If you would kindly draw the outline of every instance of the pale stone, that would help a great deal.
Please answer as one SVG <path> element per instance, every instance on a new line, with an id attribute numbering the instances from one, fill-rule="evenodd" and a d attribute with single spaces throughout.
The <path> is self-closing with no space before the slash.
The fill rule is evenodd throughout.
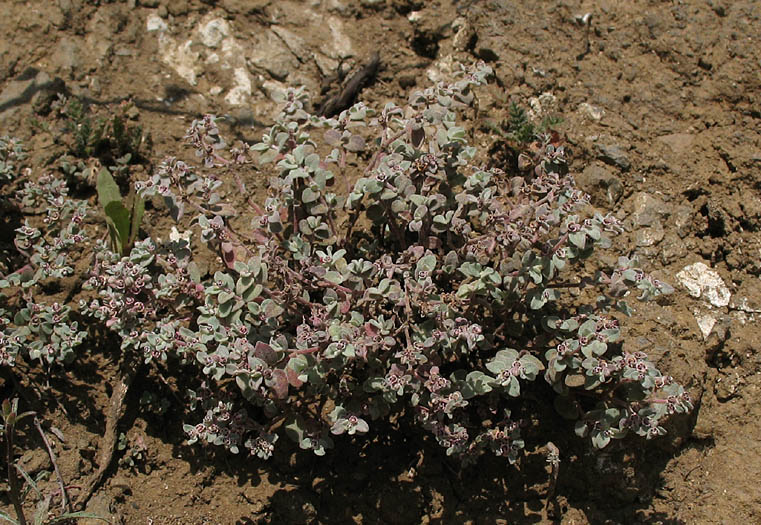
<path id="1" fill-rule="evenodd" d="M 630 201 L 632 212 L 628 219 L 631 223 L 632 228 L 637 228 L 645 226 L 654 226 L 659 220 L 659 218 L 670 215 L 671 211 L 670 207 L 663 201 L 645 192 L 639 192 L 634 195 Z"/>
<path id="2" fill-rule="evenodd" d="M 674 134 L 664 135 L 657 138 L 672 149 L 676 153 L 681 153 L 687 150 L 692 144 L 694 140 L 694 136 L 686 133 L 678 133 Z"/>
<path id="3" fill-rule="evenodd" d="M 324 54 L 332 58 L 339 59 L 350 57 L 354 54 L 354 49 L 350 39 L 344 31 L 343 23 L 341 19 L 335 16 L 330 16 L 326 22 L 331 34 L 332 40 L 328 41 L 320 47 L 320 51 Z"/>
<path id="4" fill-rule="evenodd" d="M 333 59 L 321 53 L 314 53 L 313 56 L 315 62 L 321 73 L 325 78 L 336 73 L 340 64 L 338 60 Z"/>
<path id="5" fill-rule="evenodd" d="M 171 233 L 170 231 L 169 237 L 170 241 L 175 242 L 179 242 L 177 241 L 183 240 L 189 243 L 192 235 L 192 230 L 187 230 L 180 233 L 176 226 L 172 226 Z"/>
<path id="6" fill-rule="evenodd" d="M 459 63 L 451 54 L 443 57 L 435 61 L 426 71 L 426 75 L 430 82 L 434 84 L 451 79 L 456 68 Z"/>
<path id="7" fill-rule="evenodd" d="M 453 48 L 460 51 L 465 51 L 472 42 L 475 36 L 475 31 L 468 21 L 463 17 L 458 17 L 452 22 L 452 27 L 456 32 L 453 41 Z"/>
<path id="8" fill-rule="evenodd" d="M 201 41 L 206 47 L 213 48 L 217 48 L 230 34 L 231 30 L 227 21 L 222 18 L 214 18 L 201 24 L 198 30 Z"/>
<path id="9" fill-rule="evenodd" d="M 249 60 L 256 66 L 267 71 L 274 77 L 279 80 L 283 80 L 293 71 L 299 67 L 299 63 L 295 56 L 279 37 L 275 33 L 270 30 L 266 30 L 258 35 L 252 49 L 249 53 Z"/>
<path id="10" fill-rule="evenodd" d="M 296 57 L 303 61 L 307 57 L 309 56 L 309 48 L 305 40 L 293 32 L 278 26 L 272 26 L 272 30 L 285 44 Z"/>
<path id="11" fill-rule="evenodd" d="M 261 83 L 263 89 L 271 100 L 278 102 L 282 101 L 285 97 L 287 90 L 287 85 L 280 82 L 270 80 L 266 80 Z"/>
<path id="12" fill-rule="evenodd" d="M 194 87 L 197 83 L 197 76 L 200 71 L 199 63 L 200 54 L 192 50 L 192 40 L 188 40 L 181 44 L 179 44 L 170 36 L 163 32 L 159 34 L 159 49 L 162 60 L 176 71 L 176 73 Z"/>
<path id="13" fill-rule="evenodd" d="M 700 314 L 696 312 L 694 315 L 699 328 L 705 341 L 708 338 L 711 332 L 717 321 L 715 318 L 710 315 L 706 314 Z"/>
<path id="14" fill-rule="evenodd" d="M 701 261 L 688 266 L 675 275 L 680 282 L 688 291 L 691 296 L 698 298 L 702 296 L 714 306 L 719 307 L 724 307 L 728 305 L 731 297 L 731 293 L 717 272 L 711 269 Z"/>
<path id="15" fill-rule="evenodd" d="M 237 65 L 245 65 L 244 50 L 243 46 L 233 37 L 231 37 L 226 39 L 222 42 L 221 49 L 225 59 L 222 63 L 222 67 L 226 69 L 229 68 L 231 63 L 235 63 Z"/>
<path id="16" fill-rule="evenodd" d="M 164 31 L 168 29 L 168 26 L 166 22 L 156 14 L 152 14 L 147 17 L 146 26 L 147 32 L 160 31 Z"/>
<path id="17" fill-rule="evenodd" d="M 252 86 L 248 71 L 244 68 L 235 68 L 234 73 L 234 79 L 235 85 L 225 97 L 225 101 L 232 105 L 238 106 L 246 104 L 252 92 Z"/>
<path id="18" fill-rule="evenodd" d="M 585 102 L 579 105 L 578 110 L 582 115 L 587 117 L 595 121 L 599 121 L 604 117 L 605 113 L 604 109 L 598 107 Z"/>
<path id="19" fill-rule="evenodd" d="M 545 116 L 553 114 L 557 111 L 557 98 L 552 92 L 545 92 L 536 97 L 531 97 L 529 100 L 530 111 L 529 109 L 529 117 L 533 119 L 540 119 Z"/>
<path id="20" fill-rule="evenodd" d="M 655 221 L 651 227 L 640 228 L 635 233 L 636 244 L 641 247 L 653 246 L 659 243 L 664 237 L 665 233 L 662 225 L 660 221 Z"/>

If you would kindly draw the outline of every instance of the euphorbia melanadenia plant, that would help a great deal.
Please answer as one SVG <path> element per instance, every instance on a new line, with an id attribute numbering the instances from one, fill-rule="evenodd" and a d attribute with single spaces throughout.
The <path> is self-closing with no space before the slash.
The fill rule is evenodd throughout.
<path id="1" fill-rule="evenodd" d="M 554 389 L 558 411 L 576 422 L 575 431 L 600 448 L 630 432 L 649 438 L 662 434 L 664 417 L 691 409 L 688 395 L 670 376 L 664 375 L 641 353 L 626 353 L 619 344 L 619 316 L 628 312 L 623 297 L 635 291 L 641 300 L 670 291 L 623 256 L 614 267 L 586 273 L 589 261 L 621 229 L 613 216 L 583 215 L 588 201 L 568 173 L 563 148 L 550 134 L 538 136 L 521 158 L 521 173 L 509 175 L 499 169 L 481 167 L 455 112 L 473 101 L 473 89 L 492 72 L 482 64 L 455 81 L 414 93 L 404 108 L 388 102 L 377 114 L 360 102 L 331 120 L 309 114 L 303 90 L 289 90 L 281 116 L 257 145 L 227 148 L 211 115 L 193 123 L 187 136 L 204 165 L 198 168 L 169 157 L 149 180 L 138 183 L 142 196 L 162 196 L 175 218 L 192 211 L 204 242 L 222 256 L 219 269 L 207 279 L 196 269 L 188 240 L 175 236 L 164 242 L 144 240 L 122 259 L 104 249 L 89 283 L 101 296 L 84 308 L 121 335 L 123 347 L 142 350 L 145 360 L 176 359 L 199 366 L 205 379 L 189 397 L 204 414 L 201 422 L 184 426 L 190 441 L 206 441 L 267 459 L 282 433 L 319 455 L 335 445 L 333 436 L 368 434 L 375 423 L 403 413 L 432 435 L 449 454 L 470 462 L 486 450 L 514 461 L 524 444 L 520 433 L 521 397 L 527 389 Z M 270 176 L 268 195 L 261 203 L 249 197 L 243 181 L 251 153 L 258 156 L 261 176 Z M 246 202 L 239 211 L 221 195 L 227 189 Z M 569 290 L 594 290 L 599 295 L 586 305 L 579 302 L 589 293 L 570 295 Z M 254 220 L 241 226 L 244 213 Z"/>

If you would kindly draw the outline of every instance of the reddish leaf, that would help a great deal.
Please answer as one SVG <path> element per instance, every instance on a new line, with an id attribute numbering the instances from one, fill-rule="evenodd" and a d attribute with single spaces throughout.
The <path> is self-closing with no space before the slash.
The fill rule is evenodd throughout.
<path id="1" fill-rule="evenodd" d="M 269 364 L 274 363 L 277 359 L 276 352 L 272 349 L 270 345 L 265 343 L 259 340 L 255 345 L 254 350 L 254 355 Z"/>
<path id="2" fill-rule="evenodd" d="M 324 137 L 325 141 L 328 145 L 335 146 L 339 144 L 341 140 L 342 136 L 341 132 L 333 129 L 330 129 L 325 132 Z"/>
<path id="3" fill-rule="evenodd" d="M 303 381 L 300 380 L 298 376 L 298 372 L 287 366 L 285 370 L 289 384 L 297 389 L 303 385 Z"/>
<path id="4" fill-rule="evenodd" d="M 272 371 L 272 376 L 268 383 L 268 384 L 278 399 L 285 399 L 288 395 L 289 384 L 286 372 L 281 369 L 276 369 Z"/>
<path id="5" fill-rule="evenodd" d="M 442 245 L 442 240 L 437 237 L 433 236 L 429 236 L 427 239 L 427 248 L 433 250 L 438 250 Z"/>
<path id="6" fill-rule="evenodd" d="M 221 250 L 223 259 L 226 266 L 231 269 L 234 269 L 235 257 L 235 253 L 234 248 L 232 244 L 228 242 L 223 242 L 221 245 Z"/>
<path id="7" fill-rule="evenodd" d="M 364 327 L 366 335 L 372 337 L 378 335 L 378 328 L 373 325 L 369 323 L 365 323 Z"/>
<path id="8" fill-rule="evenodd" d="M 522 171 L 529 168 L 532 164 L 533 163 L 530 157 L 522 153 L 518 155 L 518 168 Z"/>
<path id="9" fill-rule="evenodd" d="M 414 147 L 419 147 L 425 139 L 425 131 L 421 126 L 420 128 L 411 130 L 411 141 Z"/>

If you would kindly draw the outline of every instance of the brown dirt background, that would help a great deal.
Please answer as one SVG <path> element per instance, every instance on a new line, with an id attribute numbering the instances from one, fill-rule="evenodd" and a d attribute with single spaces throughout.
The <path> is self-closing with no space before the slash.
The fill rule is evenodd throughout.
<path id="1" fill-rule="evenodd" d="M 648 352 L 662 368 L 688 387 L 697 404 L 692 416 L 674 421 L 667 437 L 653 442 L 626 440 L 595 454 L 559 417 L 543 413 L 547 435 L 560 447 L 562 462 L 557 490 L 562 523 L 761 523 L 761 359 L 758 320 L 761 304 L 761 3 L 754 0 L 596 1 L 251 0 L 1 1 L 0 7 L 0 132 L 25 139 L 35 173 L 50 169 L 62 146 L 30 122 L 41 103 L 35 89 L 24 91 L 31 67 L 62 79 L 69 91 L 102 106 L 130 96 L 140 108 L 140 122 L 152 135 L 151 163 L 169 154 L 193 158 L 178 142 L 191 119 L 207 111 L 233 116 L 223 132 L 254 142 L 277 108 L 270 98 L 273 81 L 305 85 L 318 93 L 325 64 L 334 67 L 329 30 L 340 23 L 349 66 L 379 50 L 383 64 L 377 78 L 359 97 L 377 108 L 387 100 L 404 101 L 411 88 L 428 86 L 427 68 L 445 68 L 448 61 L 484 59 L 494 68 L 496 79 L 480 92 L 478 109 L 467 122 L 484 151 L 496 145 L 484 123 L 504 119 L 511 99 L 527 106 L 531 97 L 564 119 L 558 127 L 570 145 L 576 178 L 600 210 L 613 210 L 628 226 L 617 245 L 622 252 L 640 254 L 649 270 L 676 287 L 676 293 L 659 302 L 639 305 L 627 326 L 627 346 Z M 375 523 L 552 523 L 544 509 L 549 471 L 538 436 L 527 436 L 527 454 L 516 467 L 486 457 L 476 468 L 459 471 L 433 444 L 399 429 L 368 444 L 343 442 L 323 460 L 285 446 L 269 463 L 248 462 L 185 444 L 181 429 L 182 410 L 175 406 L 161 417 L 139 409 L 139 394 L 146 389 L 174 402 L 171 388 L 147 370 L 130 395 L 128 412 L 120 426 L 130 444 L 145 443 L 145 457 L 133 467 L 113 465 L 89 508 L 123 524 Z M 65 443 L 53 439 L 65 479 L 74 486 L 92 471 L 116 361 L 112 351 L 83 355 L 45 391 L 36 390 L 34 370 L 21 374 L 36 410 L 64 434 Z M 222 96 L 232 87 L 232 71 L 209 60 L 199 66 L 194 86 L 164 62 L 156 33 L 145 30 L 150 16 L 160 16 L 177 42 L 191 39 L 190 50 L 211 54 L 192 32 L 204 17 L 224 18 L 244 49 L 234 53 L 254 81 L 245 106 L 229 106 Z M 678 284 L 676 273 L 693 262 L 703 262 L 717 271 L 733 295 L 728 307 L 713 307 Z M 260 57 L 254 52 L 268 30 L 279 32 L 278 55 Z M 21 461 L 32 472 L 50 468 L 41 449 L 29 448 Z M 166 236 L 170 223 L 156 210 L 148 215 L 146 232 Z M 717 323 L 706 339 L 700 332 L 695 315 L 713 317 Z M 589 29 L 576 19 L 591 12 Z M 0 505 L 10 510 L 6 492 L 1 494 Z M 220 96 L 209 94 L 214 85 L 224 88 Z M 3 379 L 3 397 L 11 387 Z"/>

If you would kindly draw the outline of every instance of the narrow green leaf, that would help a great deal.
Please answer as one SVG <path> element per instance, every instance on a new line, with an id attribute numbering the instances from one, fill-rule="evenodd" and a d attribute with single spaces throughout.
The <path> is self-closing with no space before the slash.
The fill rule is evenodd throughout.
<path id="1" fill-rule="evenodd" d="M 17 464 L 14 465 L 18 471 L 26 481 L 28 485 L 36 494 L 39 499 L 42 499 L 42 495 L 38 488 L 37 484 L 21 466 Z"/>
<path id="2" fill-rule="evenodd" d="M 44 521 L 47 516 L 50 509 L 51 495 L 49 494 L 40 500 L 37 505 L 34 516 L 33 521 L 34 525 L 43 525 Z"/>
<path id="3" fill-rule="evenodd" d="M 112 242 L 119 241 L 114 244 L 117 248 L 117 252 L 121 254 L 128 243 L 130 231 L 130 213 L 121 201 L 112 201 L 105 205 L 104 211 L 107 217 L 107 221 L 113 230 L 112 237 Z"/>
<path id="4" fill-rule="evenodd" d="M 61 522 L 76 518 L 87 518 L 99 520 L 103 521 L 107 523 L 112 523 L 110 520 L 101 516 L 83 511 L 68 513 L 55 518 L 48 522 L 51 524 Z"/>
<path id="5" fill-rule="evenodd" d="M 98 175 L 96 183 L 99 203 L 105 209 L 108 204 L 112 202 L 117 202 L 121 203 L 122 198 L 117 184 L 108 170 L 103 168 Z"/>
<path id="6" fill-rule="evenodd" d="M 144 213 L 145 209 L 145 202 L 143 198 L 136 194 L 133 197 L 132 211 L 131 216 L 129 239 L 128 240 L 129 246 L 132 246 L 136 240 Z"/>
<path id="7" fill-rule="evenodd" d="M 5 512 L 1 510 L 0 511 L 0 519 L 4 520 L 15 525 L 19 525 L 18 521 L 12 518 Z"/>

